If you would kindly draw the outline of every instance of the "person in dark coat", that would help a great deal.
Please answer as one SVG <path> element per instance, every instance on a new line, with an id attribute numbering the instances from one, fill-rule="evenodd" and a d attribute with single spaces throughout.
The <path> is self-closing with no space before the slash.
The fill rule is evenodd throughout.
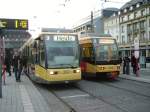
<path id="1" fill-rule="evenodd" d="M 17 52 L 16 51 L 13 57 L 13 64 L 14 68 L 15 76 L 17 83 L 20 79 L 19 75 L 19 71 L 20 61 L 19 63 L 20 58 Z"/>
<path id="2" fill-rule="evenodd" d="M 131 61 L 131 65 L 133 68 L 133 73 L 137 75 L 139 73 L 137 73 L 139 69 L 138 63 L 138 59 L 136 58 L 134 54 L 132 54 Z"/>
<path id="3" fill-rule="evenodd" d="M 4 65 L 5 63 L 6 68 L 6 72 L 10 73 L 9 74 L 10 77 L 11 75 L 11 67 L 12 61 L 10 55 L 11 54 L 7 54 L 5 58 Z"/>
<path id="4" fill-rule="evenodd" d="M 129 75 L 130 73 L 130 66 L 129 68 L 130 58 L 127 56 L 126 55 L 123 59 L 123 74 L 125 74 Z"/>

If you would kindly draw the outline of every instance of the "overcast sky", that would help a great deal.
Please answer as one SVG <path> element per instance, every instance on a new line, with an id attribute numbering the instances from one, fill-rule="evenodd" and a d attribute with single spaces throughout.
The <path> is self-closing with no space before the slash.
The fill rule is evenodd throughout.
<path id="1" fill-rule="evenodd" d="M 112 7 L 120 8 L 124 3 L 129 1 L 131 0 L 108 0 L 111 1 L 117 1 L 113 3 L 111 2 L 110 2 L 104 3 L 104 2 L 104 0 L 0 0 L 0 5 L 1 3 L 0 10 L 0 18 L 20 19 L 28 19 L 29 21 L 30 29 L 33 29 L 31 28 L 39 26 L 42 27 L 59 27 L 64 28 L 62 27 L 70 28 L 78 21 L 83 18 L 91 14 L 89 13 L 92 11 L 100 10 L 102 7 L 102 2 L 103 4 L 103 8 Z"/>

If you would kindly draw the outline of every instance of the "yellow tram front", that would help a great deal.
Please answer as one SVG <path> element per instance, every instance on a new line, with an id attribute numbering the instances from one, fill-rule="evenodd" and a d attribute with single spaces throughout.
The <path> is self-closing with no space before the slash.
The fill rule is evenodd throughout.
<path id="1" fill-rule="evenodd" d="M 40 40 L 39 43 L 40 48 L 38 49 L 41 55 L 41 64 L 35 64 L 35 73 L 36 79 L 41 82 L 41 81 L 45 83 L 50 83 L 71 82 L 81 80 L 81 73 L 79 63 L 79 46 L 78 39 L 77 35 L 73 34 L 67 34 L 58 33 L 54 34 L 43 34 L 40 38 L 42 39 L 38 39 L 36 40 Z"/>
<path id="2" fill-rule="evenodd" d="M 93 74 L 97 76 L 105 75 L 110 77 L 113 78 L 117 77 L 119 75 L 120 71 L 120 62 L 119 58 L 118 47 L 115 39 L 107 35 L 105 37 L 105 35 L 103 36 L 89 36 L 84 38 L 84 37 L 80 39 L 81 55 L 81 67 L 83 76 L 87 76 L 88 75 L 92 76 Z"/>

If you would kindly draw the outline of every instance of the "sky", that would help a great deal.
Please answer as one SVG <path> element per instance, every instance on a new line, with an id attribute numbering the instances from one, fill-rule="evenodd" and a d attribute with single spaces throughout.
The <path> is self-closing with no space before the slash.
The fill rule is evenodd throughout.
<path id="1" fill-rule="evenodd" d="M 114 1 L 112 2 L 108 2 L 104 3 L 104 0 L 0 0 L 0 5 L 1 3 L 0 10 L 0 18 L 19 19 L 28 19 L 29 21 L 29 28 L 30 30 L 34 29 L 38 27 L 42 27 L 59 28 L 72 28 L 73 25 L 81 19 L 86 17 L 86 16 L 90 15 L 91 11 L 95 11 L 103 9 L 101 8 L 114 7 L 119 8 L 127 2 L 131 0 L 106 0 L 109 1 Z"/>

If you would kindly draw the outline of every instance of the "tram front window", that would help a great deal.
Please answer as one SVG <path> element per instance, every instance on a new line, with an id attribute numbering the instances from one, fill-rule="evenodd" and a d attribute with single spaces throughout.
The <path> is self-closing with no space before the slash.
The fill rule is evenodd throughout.
<path id="1" fill-rule="evenodd" d="M 48 68 L 53 68 L 68 67 L 78 67 L 79 65 L 79 59 L 78 50 L 77 43 L 73 42 L 54 42 L 54 41 L 52 42 L 48 41 L 50 42 L 46 42 L 47 50 L 47 60 Z"/>
<path id="2" fill-rule="evenodd" d="M 101 42 L 103 43 L 99 42 L 101 43 L 97 46 L 96 47 L 96 60 L 98 61 L 102 61 L 117 60 L 118 58 L 118 49 L 117 45 L 113 39 L 112 43 L 106 43 L 108 42 L 105 43 Z"/>

